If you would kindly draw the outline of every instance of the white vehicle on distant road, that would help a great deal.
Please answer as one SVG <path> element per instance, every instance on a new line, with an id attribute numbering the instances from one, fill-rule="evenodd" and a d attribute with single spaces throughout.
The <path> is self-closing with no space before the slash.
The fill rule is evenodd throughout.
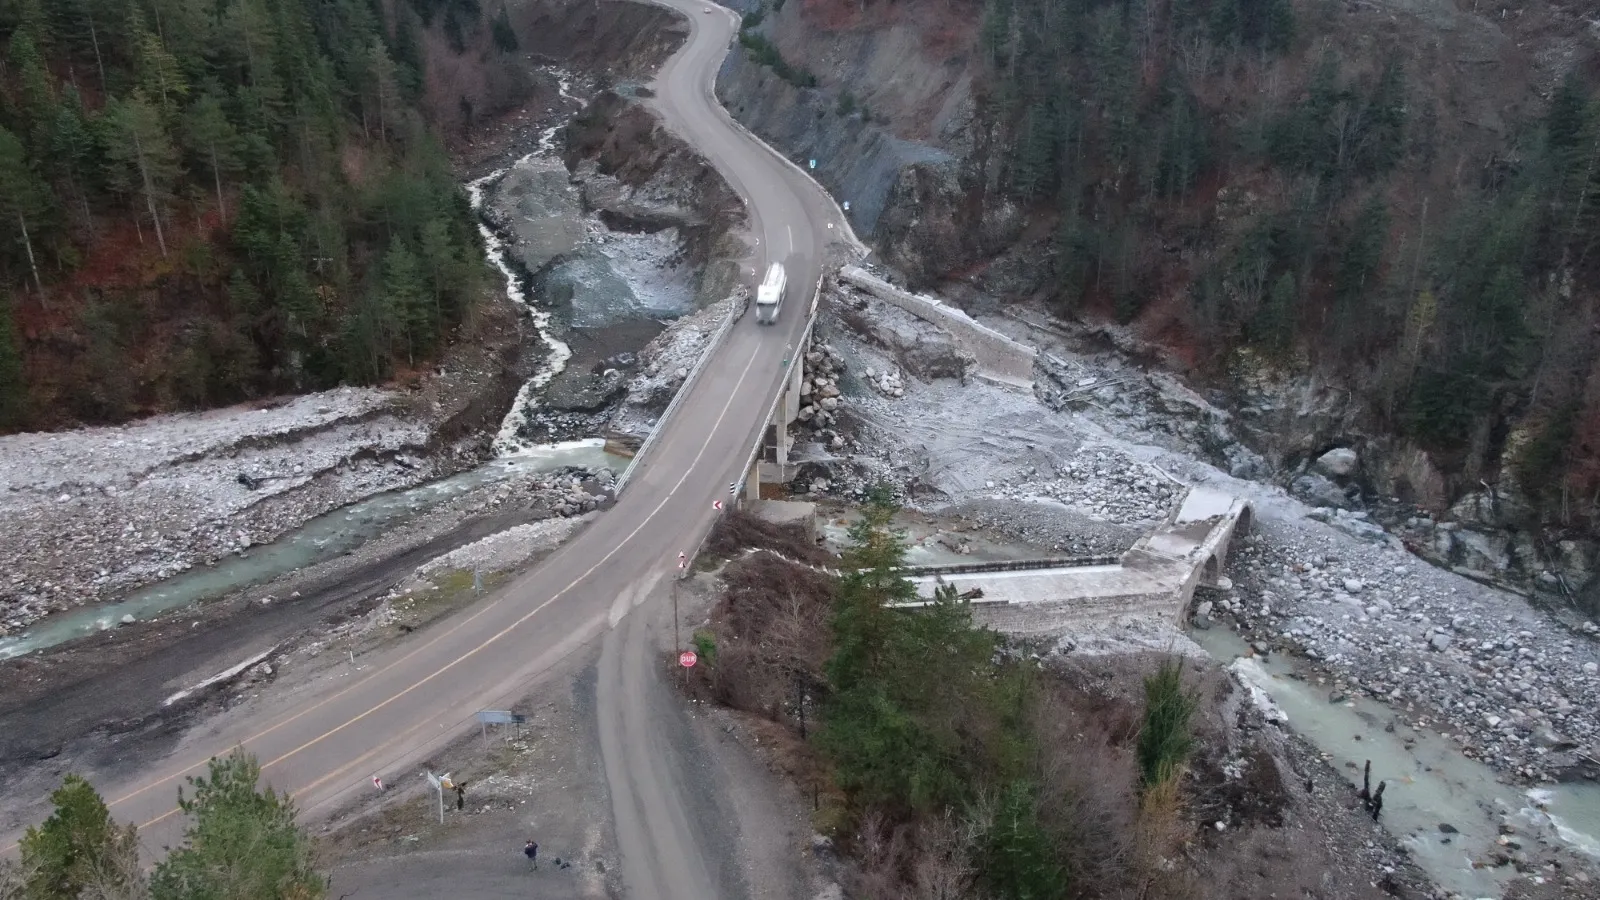
<path id="1" fill-rule="evenodd" d="M 781 263 L 771 263 L 763 280 L 758 287 L 756 296 L 757 320 L 759 324 L 775 324 L 783 300 L 786 286 L 786 273 Z"/>

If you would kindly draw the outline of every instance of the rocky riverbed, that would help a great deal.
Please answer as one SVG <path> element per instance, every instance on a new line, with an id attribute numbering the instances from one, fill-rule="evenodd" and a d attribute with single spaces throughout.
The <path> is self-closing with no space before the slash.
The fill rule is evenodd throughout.
<path id="1" fill-rule="evenodd" d="M 796 492 L 854 498 L 874 483 L 888 483 L 914 508 L 951 514 L 1063 552 L 1118 552 L 1164 514 L 1186 484 L 1202 484 L 1251 499 L 1259 527 L 1230 560 L 1231 589 L 1201 599 L 1202 624 L 1234 624 L 1266 651 L 1300 653 L 1327 673 L 1330 697 L 1358 692 L 1389 704 L 1409 721 L 1451 737 L 1464 751 L 1520 783 L 1600 775 L 1600 627 L 1553 618 L 1523 598 L 1430 564 L 1359 511 L 1333 511 L 1308 505 L 1282 488 L 1256 480 L 1249 461 L 1230 475 L 1207 450 L 1228 415 L 1164 375 L 1149 375 L 1116 354 L 1074 354 L 1057 345 L 1034 396 L 971 379 L 917 377 L 875 320 L 885 308 L 836 292 L 822 328 L 825 358 L 839 361 L 826 377 L 839 386 L 839 399 L 825 435 L 829 456 L 806 466 L 792 487 Z M 899 390 L 885 394 L 866 373 L 900 373 Z M 1331 482 L 1349 462 L 1336 454 L 1315 469 Z M 798 442 L 819 442 L 816 425 L 804 422 L 795 431 Z M 951 352 L 945 363 L 959 371 L 959 355 Z"/>
<path id="2" fill-rule="evenodd" d="M 532 151 L 484 188 L 497 264 L 513 275 L 509 293 L 488 301 L 470 333 L 430 375 L 382 389 L 344 389 L 197 414 L 165 416 L 117 427 L 0 438 L 0 518 L 8 523 L 0 549 L 0 636 L 17 633 L 45 616 L 108 599 L 269 542 L 323 513 L 384 491 L 408 488 L 538 444 L 604 434 L 615 425 L 643 438 L 731 306 L 708 303 L 735 291 L 726 254 L 740 255 L 743 244 L 729 234 L 743 219 L 728 210 L 726 187 L 707 179 L 707 167 L 632 102 L 609 93 L 605 113 L 624 117 L 645 141 L 632 149 L 651 164 L 628 170 L 627 148 L 591 146 L 603 160 L 574 156 L 575 176 L 555 154 L 559 129 L 580 101 L 567 74 L 551 71 L 548 111 L 523 118 L 508 136 L 534 140 Z M 590 131 L 606 127 L 602 116 L 584 118 Z M 662 335 L 669 321 L 688 315 L 684 324 Z M 510 418 L 504 415 L 521 386 L 524 391 Z M 527 391 L 530 375 L 543 391 Z"/>
<path id="3" fill-rule="evenodd" d="M 1241 546 L 1230 562 L 1235 588 L 1198 609 L 1198 615 L 1230 621 L 1265 649 L 1294 651 L 1330 673 L 1327 688 L 1330 703 L 1357 692 L 1386 701 L 1413 724 L 1445 733 L 1468 757 L 1479 758 L 1510 777 L 1531 782 L 1600 775 L 1600 661 L 1593 622 L 1573 632 L 1519 598 L 1440 570 L 1402 549 L 1356 541 L 1341 533 L 1307 527 L 1296 531 L 1282 530 Z"/>
<path id="4" fill-rule="evenodd" d="M 1307 686 L 1342 715 L 1359 701 L 1360 722 L 1396 738 L 1397 752 L 1375 760 L 1393 774 L 1430 760 L 1483 761 L 1517 798 L 1526 787 L 1600 776 L 1600 627 L 1551 615 L 1519 596 L 1430 563 L 1362 510 L 1309 505 L 1273 479 L 1263 459 L 1217 453 L 1229 415 L 1174 380 L 1106 350 L 1078 354 L 1054 345 L 1031 394 L 975 379 L 958 348 L 933 359 L 956 377 L 923 377 L 905 363 L 907 346 L 937 347 L 937 337 L 907 343 L 899 311 L 830 289 L 811 383 L 839 389 L 829 419 L 798 422 L 792 430 L 803 466 L 789 489 L 799 495 L 855 500 L 875 485 L 887 485 L 915 510 L 1008 535 L 1033 547 L 1077 556 L 1122 552 L 1190 485 L 1201 485 L 1247 498 L 1256 510 L 1255 529 L 1232 550 L 1222 589 L 1201 591 L 1192 613 L 1198 629 L 1237 629 L 1247 652 L 1270 659 L 1295 659 Z M 1538 804 L 1526 800 L 1499 811 L 1473 813 L 1503 819 L 1498 843 L 1490 821 L 1485 853 L 1470 862 L 1497 868 L 1488 885 L 1522 876 L 1521 891 L 1556 884 L 1579 889 L 1596 875 L 1549 823 L 1534 828 Z M 1125 628 L 1068 636 L 1057 648 L 1068 656 L 1178 646 L 1170 625 L 1150 631 Z M 1466 859 L 1441 832 L 1412 833 L 1414 822 L 1403 835 L 1417 857 L 1459 876 Z M 1347 477 L 1352 460 L 1337 452 L 1305 468 L 1338 487 Z M 1404 778 L 1389 785 L 1390 796 L 1427 814 L 1428 796 L 1411 796 Z M 1339 756 L 1368 752 L 1357 730 Z M 898 377 L 891 391 L 881 389 L 885 370 Z M 1035 332 L 1012 321 L 1014 338 Z"/>

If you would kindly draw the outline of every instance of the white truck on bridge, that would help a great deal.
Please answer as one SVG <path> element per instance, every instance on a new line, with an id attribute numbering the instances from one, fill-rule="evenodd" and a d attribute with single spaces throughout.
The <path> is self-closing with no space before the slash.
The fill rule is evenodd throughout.
<path id="1" fill-rule="evenodd" d="M 757 320 L 759 324 L 774 324 L 777 320 L 778 313 L 784 297 L 786 285 L 786 273 L 781 263 L 773 263 L 769 267 L 763 280 L 758 287 L 756 296 Z"/>

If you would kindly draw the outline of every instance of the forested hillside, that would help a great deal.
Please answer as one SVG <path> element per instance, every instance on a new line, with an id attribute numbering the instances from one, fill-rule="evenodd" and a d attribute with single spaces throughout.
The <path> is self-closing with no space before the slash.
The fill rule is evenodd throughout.
<path id="1" fill-rule="evenodd" d="M 1196 347 L 1201 364 L 1237 363 L 1241 347 L 1288 367 L 1308 365 L 1339 373 L 1369 400 L 1373 423 L 1406 436 L 1434 454 L 1440 468 L 1477 479 L 1505 454 L 1509 472 L 1533 499 L 1564 517 L 1593 515 L 1600 479 L 1600 345 L 1594 340 L 1600 279 L 1600 100 L 1582 44 L 1544 37 L 1560 75 L 1543 83 L 1525 72 L 1483 70 L 1478 96 L 1521 87 L 1499 106 L 1518 117 L 1487 130 L 1439 87 L 1438 36 L 1351 33 L 1333 5 L 1277 0 L 989 0 L 978 43 L 989 76 L 987 108 L 1005 136 L 1002 190 L 1055 220 L 1047 292 L 1064 312 L 1097 306 L 1124 321 L 1168 322 L 1166 338 Z"/>
<path id="2" fill-rule="evenodd" d="M 462 57 L 480 70 L 517 46 L 503 7 L 487 9 L 477 0 L 0 0 L 0 429 L 118 420 L 150 411 L 216 405 L 273 392 L 372 382 L 429 359 L 467 317 L 485 279 L 478 235 L 465 196 L 449 170 L 439 130 L 469 126 L 475 113 L 468 92 L 430 77 L 441 60 L 460 78 Z"/>
<path id="3" fill-rule="evenodd" d="M 1584 527 L 1600 514 L 1600 129 L 1600 33 L 1592 3 L 1564 0 L 1490 5 L 1458 0 L 771 0 L 746 18 L 740 84 L 720 88 L 744 121 L 800 158 L 817 158 L 819 175 L 853 205 L 853 218 L 884 260 L 918 286 L 943 285 L 955 299 L 983 306 L 1027 301 L 1149 343 L 1240 412 L 1231 427 L 1287 470 L 1333 445 L 1361 445 L 1368 490 L 1440 511 L 1488 484 L 1504 524 L 1541 520 Z"/>

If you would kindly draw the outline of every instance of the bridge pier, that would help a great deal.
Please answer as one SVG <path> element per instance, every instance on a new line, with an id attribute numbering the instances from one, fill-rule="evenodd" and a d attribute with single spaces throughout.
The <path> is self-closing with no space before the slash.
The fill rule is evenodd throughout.
<path id="1" fill-rule="evenodd" d="M 796 342 L 783 350 L 786 375 L 763 428 L 751 453 L 750 462 L 742 476 L 743 484 L 735 500 L 739 504 L 760 499 L 761 483 L 781 483 L 790 479 L 790 452 L 793 447 L 788 428 L 798 417 L 799 411 L 805 404 L 800 392 L 804 379 L 804 356 L 809 351 L 817 319 L 821 283 L 820 279 L 805 312 L 807 323 Z"/>
<path id="2" fill-rule="evenodd" d="M 741 504 L 745 502 L 752 502 L 760 499 L 760 474 L 761 462 L 758 458 L 751 465 L 744 477 L 744 489 L 740 498 Z"/>

